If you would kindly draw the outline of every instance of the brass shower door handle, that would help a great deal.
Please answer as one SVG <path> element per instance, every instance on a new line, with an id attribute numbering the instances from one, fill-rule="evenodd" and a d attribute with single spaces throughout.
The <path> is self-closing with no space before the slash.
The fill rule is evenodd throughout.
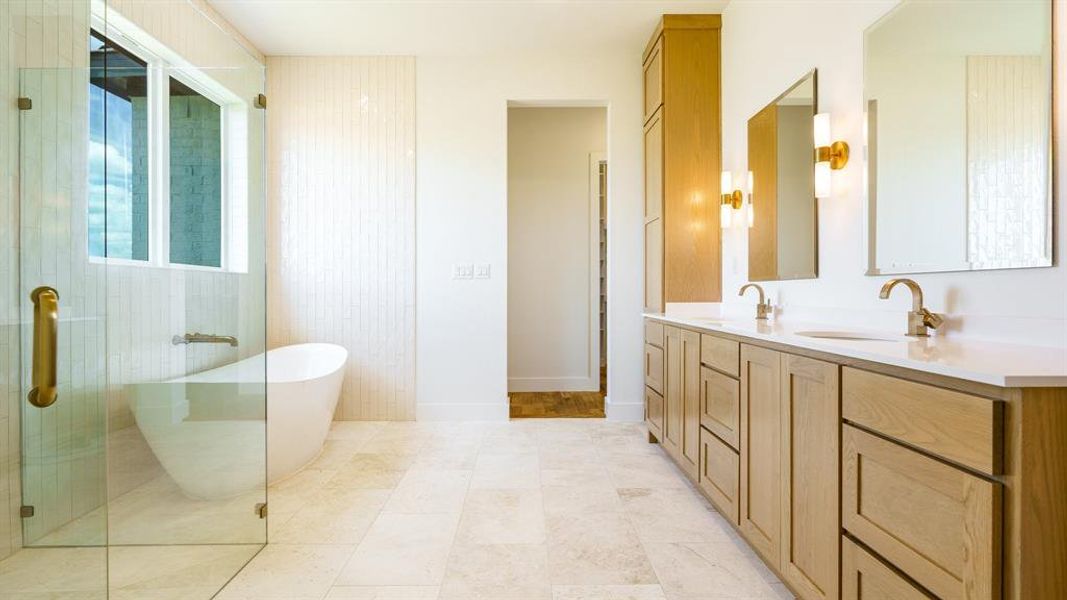
<path id="1" fill-rule="evenodd" d="M 42 286 L 33 290 L 30 297 L 34 304 L 32 381 L 33 387 L 29 393 L 28 400 L 35 407 L 44 408 L 53 404 L 58 399 L 57 382 L 57 343 L 59 318 L 58 293 L 55 289 L 47 286 Z"/>

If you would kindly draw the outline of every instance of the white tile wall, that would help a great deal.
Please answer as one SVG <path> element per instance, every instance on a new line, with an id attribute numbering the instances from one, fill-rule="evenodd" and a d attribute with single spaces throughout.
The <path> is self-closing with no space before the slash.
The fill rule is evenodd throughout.
<path id="1" fill-rule="evenodd" d="M 1049 201 L 1051 167 L 1049 137 L 1048 63 L 1040 56 L 967 56 L 967 207 L 968 261 L 973 269 L 1017 268 L 1043 264 L 1052 260 L 1052 218 Z"/>
<path id="2" fill-rule="evenodd" d="M 349 363 L 336 419 L 414 420 L 415 136 L 415 59 L 408 57 L 268 57 L 269 196 L 269 347 L 305 342 L 334 342 L 349 349 Z"/>
<path id="3" fill-rule="evenodd" d="M 169 341 L 172 334 L 195 330 L 239 335 L 242 356 L 261 352 L 265 344 L 264 230 L 263 111 L 250 111 L 249 144 L 237 152 L 248 157 L 250 267 L 248 275 L 208 272 L 90 265 L 86 252 L 85 227 L 87 39 L 89 15 L 87 0 L 4 0 L 0 2 L 0 326 L 0 559 L 21 546 L 20 434 L 26 448 L 38 516 L 27 522 L 29 542 L 104 502 L 104 432 L 132 425 L 123 390 L 126 383 L 165 379 L 239 358 L 237 352 L 225 346 L 173 347 Z M 217 25 L 217 18 L 202 0 L 108 0 L 109 14 L 122 14 L 249 101 L 263 89 L 262 57 Z M 20 431 L 20 410 L 28 365 L 20 365 L 20 352 L 27 356 L 30 343 L 26 328 L 20 342 L 18 321 L 28 321 L 30 309 L 19 301 L 41 282 L 55 285 L 61 292 L 60 365 L 61 402 L 48 411 L 27 412 L 24 431 Z M 34 117 L 21 120 L 13 99 L 19 95 L 20 76 L 35 99 Z M 22 183 L 24 210 L 20 215 L 19 142 L 28 176 Z"/>

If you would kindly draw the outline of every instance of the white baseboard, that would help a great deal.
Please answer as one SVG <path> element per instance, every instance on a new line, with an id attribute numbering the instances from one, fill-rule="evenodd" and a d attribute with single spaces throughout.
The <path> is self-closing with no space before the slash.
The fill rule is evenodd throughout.
<path id="1" fill-rule="evenodd" d="M 417 404 L 416 409 L 416 421 L 507 421 L 509 417 L 509 404 L 506 398 L 501 403 L 435 403 Z"/>
<path id="2" fill-rule="evenodd" d="M 644 403 L 612 403 L 609 398 L 605 398 L 605 413 L 607 420 L 611 421 L 628 422 L 640 422 L 644 420 Z"/>
<path id="3" fill-rule="evenodd" d="M 600 387 L 599 379 L 592 377 L 521 377 L 508 379 L 508 392 L 550 392 L 563 391 L 567 392 L 576 391 L 598 391 Z"/>

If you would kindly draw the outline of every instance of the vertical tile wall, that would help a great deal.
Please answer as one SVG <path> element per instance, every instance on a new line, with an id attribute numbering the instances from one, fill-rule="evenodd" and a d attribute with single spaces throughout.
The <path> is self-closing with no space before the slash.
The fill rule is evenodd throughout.
<path id="1" fill-rule="evenodd" d="M 20 447 L 27 446 L 32 458 L 63 456 L 63 460 L 39 460 L 25 480 L 42 488 L 33 492 L 44 505 L 28 528 L 27 543 L 104 502 L 104 432 L 133 425 L 123 392 L 126 383 L 165 379 L 239 358 L 237 352 L 222 346 L 188 348 L 171 346 L 170 336 L 195 329 L 241 336 L 241 356 L 261 352 L 265 344 L 263 112 L 248 112 L 249 145 L 234 150 L 248 160 L 249 172 L 235 184 L 246 188 L 249 199 L 249 270 L 247 274 L 89 265 L 86 249 L 85 163 L 88 0 L 4 0 L 0 2 L 0 370 L 0 559 L 21 547 Z M 121 14 L 244 98 L 250 100 L 263 89 L 262 56 L 236 35 L 202 0 L 108 0 L 109 14 Z M 27 334 L 20 337 L 19 324 L 32 314 L 19 300 L 40 282 L 52 282 L 61 289 L 60 384 L 68 389 L 64 402 L 48 412 L 28 413 L 27 431 L 19 431 L 25 372 L 19 356 L 30 348 Z M 22 124 L 14 100 L 19 95 L 21 77 L 34 92 L 36 108 L 53 116 Z M 34 163 L 22 188 L 37 198 L 20 214 L 19 154 Z M 32 142 L 20 151 L 20 139 Z"/>
<path id="2" fill-rule="evenodd" d="M 269 345 L 273 347 L 302 342 L 331 342 L 345 346 L 350 351 L 344 386 L 336 417 L 343 420 L 377 419 L 410 420 L 415 418 L 414 380 L 415 100 L 415 59 L 410 57 L 268 57 L 269 196 Z"/>

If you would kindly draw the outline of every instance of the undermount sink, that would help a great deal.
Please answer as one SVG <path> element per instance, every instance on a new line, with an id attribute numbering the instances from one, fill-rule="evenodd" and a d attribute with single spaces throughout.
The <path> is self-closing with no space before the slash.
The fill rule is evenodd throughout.
<path id="1" fill-rule="evenodd" d="M 854 331 L 798 331 L 796 335 L 813 338 L 858 341 L 881 341 L 894 342 L 907 341 L 907 338 L 899 336 L 884 335 L 873 333 Z"/>

